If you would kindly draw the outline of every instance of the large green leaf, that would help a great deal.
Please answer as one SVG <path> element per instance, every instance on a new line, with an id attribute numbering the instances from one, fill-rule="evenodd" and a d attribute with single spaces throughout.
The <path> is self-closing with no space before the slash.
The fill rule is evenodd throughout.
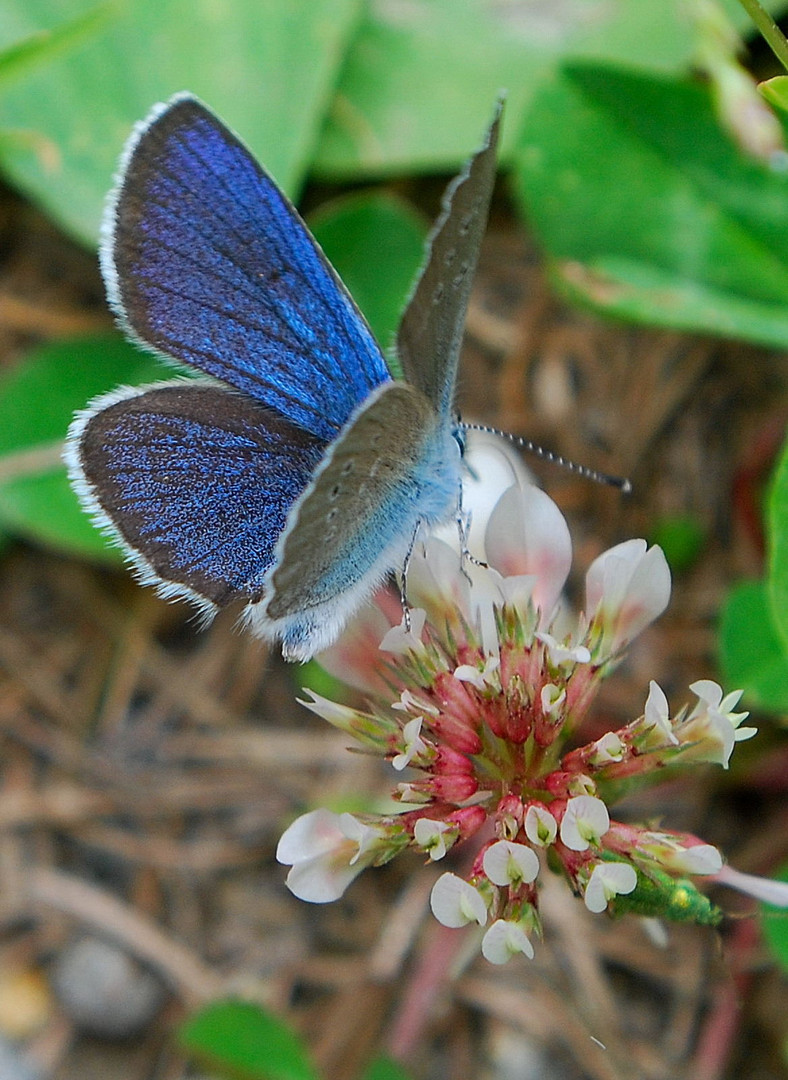
<path id="1" fill-rule="evenodd" d="M 181 1044 L 203 1064 L 238 1080 L 316 1080 L 316 1074 L 309 1062 L 301 1041 L 283 1021 L 254 1003 L 231 999 L 211 1003 L 184 1023 L 179 1033 Z"/>
<path id="2" fill-rule="evenodd" d="M 135 0 L 116 6 L 113 16 L 99 32 L 82 40 L 78 47 L 29 72 L 0 94 L 0 129 L 29 129 L 48 140 L 48 153 L 37 152 L 38 141 L 4 139 L 0 145 L 3 166 L 14 181 L 49 209 L 57 219 L 81 238 L 95 241 L 103 200 L 131 125 L 149 112 L 150 106 L 178 91 L 189 90 L 201 97 L 241 134 L 280 183 L 291 192 L 300 184 L 349 39 L 354 32 L 362 0 L 235 0 L 228 4 L 207 0 Z M 93 8 L 83 0 L 0 0 L 0 21 L 6 41 L 22 40 L 34 32 L 51 29 Z"/>
<path id="3" fill-rule="evenodd" d="M 118 559 L 81 509 L 69 485 L 61 459 L 62 444 L 71 416 L 92 398 L 120 384 L 135 385 L 173 376 L 171 371 L 117 336 L 64 341 L 43 347 L 0 381 L 0 519 L 5 529 L 58 548 L 87 556 Z"/>
<path id="4" fill-rule="evenodd" d="M 529 113 L 516 153 L 516 190 L 527 215 L 552 260 L 557 278 L 572 294 L 609 313 L 650 322 L 744 337 L 769 344 L 788 345 L 788 177 L 743 156 L 717 125 L 707 90 L 694 84 L 602 67 L 573 65 L 544 87 Z"/>
<path id="5" fill-rule="evenodd" d="M 465 0 L 385 0 L 367 5 L 361 28 L 344 67 L 315 162 L 316 170 L 330 176 L 351 176 L 422 170 L 455 170 L 477 145 L 496 96 L 502 89 L 508 92 L 501 156 L 506 160 L 514 142 L 523 110 L 555 62 L 566 55 L 627 63 L 674 72 L 685 68 L 696 44 L 684 0 L 620 0 L 610 3 L 582 0 L 567 4 L 478 3 Z M 748 21 L 736 0 L 724 0 L 723 6 L 736 25 L 744 27 Z"/>
<path id="6" fill-rule="evenodd" d="M 417 272 L 423 260 L 427 230 L 425 222 L 405 203 L 384 193 L 371 192 L 345 196 L 323 206 L 309 221 L 313 233 L 366 317 L 379 343 L 385 349 L 392 343 L 401 313 Z"/>

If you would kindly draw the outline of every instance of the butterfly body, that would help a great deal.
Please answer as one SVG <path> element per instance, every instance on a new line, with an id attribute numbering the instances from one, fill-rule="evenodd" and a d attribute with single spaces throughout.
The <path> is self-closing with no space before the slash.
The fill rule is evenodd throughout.
<path id="1" fill-rule="evenodd" d="M 144 582 L 154 584 L 164 596 L 191 599 L 207 618 L 234 599 L 246 600 L 245 621 L 262 637 L 281 640 L 286 657 L 304 660 L 332 642 L 352 613 L 391 570 L 401 567 L 417 528 L 447 521 L 456 511 L 461 474 L 461 433 L 451 411 L 456 365 L 467 299 L 494 178 L 497 117 L 486 143 L 456 182 L 432 239 L 431 253 L 403 317 L 396 348 L 407 379 L 394 381 L 370 329 L 289 201 L 233 134 L 196 99 L 181 94 L 134 129 L 105 218 L 102 267 L 110 300 L 130 337 L 201 376 L 112 391 L 75 416 L 65 452 L 73 485 L 96 521 L 122 546 Z"/>

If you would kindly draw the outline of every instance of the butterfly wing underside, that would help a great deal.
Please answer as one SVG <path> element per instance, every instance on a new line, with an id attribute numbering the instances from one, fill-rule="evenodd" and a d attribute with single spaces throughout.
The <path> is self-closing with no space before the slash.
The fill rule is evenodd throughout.
<path id="1" fill-rule="evenodd" d="M 283 636 L 286 655 L 299 656 L 306 641 L 314 652 L 337 635 L 335 629 L 404 557 L 418 522 L 442 520 L 456 503 L 459 462 L 459 446 L 422 393 L 405 383 L 391 383 L 376 391 L 330 448 L 312 483 L 294 508 L 289 525 L 278 546 L 270 596 L 264 607 L 265 618 L 270 621 L 271 632 Z"/>
<path id="2" fill-rule="evenodd" d="M 448 416 L 452 409 L 458 361 L 470 291 L 478 260 L 481 242 L 485 231 L 496 171 L 496 153 L 502 106 L 499 101 L 484 143 L 449 187 L 444 198 L 443 209 L 428 244 L 428 257 L 403 314 L 397 333 L 396 352 L 406 379 L 423 393 L 441 415 Z"/>

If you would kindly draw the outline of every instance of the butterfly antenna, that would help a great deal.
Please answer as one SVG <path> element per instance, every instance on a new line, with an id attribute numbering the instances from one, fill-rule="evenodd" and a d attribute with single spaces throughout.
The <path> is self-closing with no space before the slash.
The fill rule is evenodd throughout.
<path id="1" fill-rule="evenodd" d="M 622 493 L 629 494 L 632 490 L 632 485 L 629 479 L 604 473 L 567 459 L 529 440 L 487 425 L 461 422 L 461 428 L 466 431 L 476 431 L 495 435 L 506 439 L 542 460 L 558 466 L 586 479 L 619 489 Z"/>

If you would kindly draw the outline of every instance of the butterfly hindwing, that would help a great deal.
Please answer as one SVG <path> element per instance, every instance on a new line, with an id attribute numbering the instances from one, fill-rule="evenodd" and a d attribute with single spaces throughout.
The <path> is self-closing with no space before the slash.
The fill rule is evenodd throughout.
<path id="1" fill-rule="evenodd" d="M 397 333 L 396 352 L 407 381 L 420 389 L 441 415 L 448 417 L 452 411 L 457 368 L 468 302 L 484 233 L 496 174 L 496 153 L 502 106 L 499 101 L 484 143 L 449 187 L 444 198 L 442 213 L 428 242 L 428 257 L 403 314 Z"/>
<path id="2" fill-rule="evenodd" d="M 130 140 L 105 219 L 102 265 L 110 299 L 130 333 L 143 344 L 220 379 L 278 411 L 304 429 L 325 440 L 335 437 L 355 409 L 377 385 L 391 379 L 382 354 L 358 309 L 287 198 L 236 137 L 208 109 L 191 96 L 180 95 L 154 111 Z"/>
<path id="3" fill-rule="evenodd" d="M 97 401 L 74 420 L 66 452 L 72 480 L 88 510 L 119 540 L 144 580 L 158 585 L 162 594 L 187 596 L 208 613 L 236 598 L 255 599 L 261 595 L 264 576 L 273 561 L 273 549 L 293 502 L 301 495 L 324 452 L 326 444 L 245 396 L 210 384 L 182 380 L 141 389 L 121 389 Z"/>
<path id="4" fill-rule="evenodd" d="M 276 552 L 276 564 L 271 576 L 272 591 L 262 611 L 269 624 L 260 626 L 264 633 L 282 636 L 286 655 L 302 657 L 318 650 L 336 635 L 336 629 L 392 568 L 401 565 L 417 525 L 446 519 L 456 505 L 460 470 L 460 449 L 449 428 L 441 423 L 430 403 L 419 391 L 405 383 L 390 383 L 374 393 L 328 450 L 313 482 L 295 506 Z"/>

